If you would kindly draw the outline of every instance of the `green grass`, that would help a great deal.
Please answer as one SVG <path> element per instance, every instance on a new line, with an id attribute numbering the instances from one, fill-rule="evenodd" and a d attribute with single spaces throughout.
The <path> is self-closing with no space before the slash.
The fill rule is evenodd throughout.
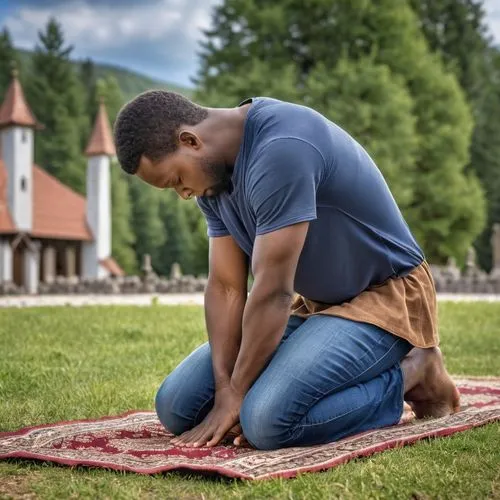
<path id="1" fill-rule="evenodd" d="M 12 309 L 0 311 L 0 431 L 13 430 L 24 426 L 70 419 L 98 417 L 134 409 L 152 409 L 155 390 L 165 375 L 196 346 L 205 339 L 202 308 L 153 306 L 146 308 L 125 307 Z M 260 482 L 230 481 L 176 473 L 147 476 L 83 468 L 72 469 L 46 464 L 11 460 L 0 462 L 0 498 L 242 498 L 320 499 L 329 498 L 393 498 L 410 499 L 445 498 L 500 498 L 500 425 L 494 424 L 446 438 L 380 454 L 370 458 L 354 461 L 324 473 L 305 474 L 293 480 L 275 480 Z M 479 375 L 500 375 L 500 304 L 476 303 L 442 303 L 440 307 L 440 323 L 443 349 L 449 370 L 453 373 Z"/>

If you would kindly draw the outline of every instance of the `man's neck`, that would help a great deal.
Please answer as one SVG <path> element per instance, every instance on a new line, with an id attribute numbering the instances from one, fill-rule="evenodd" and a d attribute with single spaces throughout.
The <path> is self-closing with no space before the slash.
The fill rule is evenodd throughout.
<path id="1" fill-rule="evenodd" d="M 250 105 L 250 104 L 239 107 L 226 109 L 218 108 L 210 108 L 208 118 L 202 122 L 206 128 L 208 134 L 212 137 L 217 149 L 222 152 L 222 159 L 227 166 L 232 168 L 235 163 L 243 140 L 245 121 Z"/>

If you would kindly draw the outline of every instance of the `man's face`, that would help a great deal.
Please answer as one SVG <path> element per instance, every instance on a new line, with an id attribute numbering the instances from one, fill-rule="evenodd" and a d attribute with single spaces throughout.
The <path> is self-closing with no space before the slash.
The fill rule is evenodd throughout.
<path id="1" fill-rule="evenodd" d="M 137 174 L 145 182 L 160 189 L 173 188 L 184 200 L 196 196 L 215 196 L 227 190 L 231 183 L 231 176 L 226 166 L 204 154 L 199 150 L 194 150 L 181 144 L 177 150 L 156 162 L 152 162 L 149 158 L 142 156 Z"/>

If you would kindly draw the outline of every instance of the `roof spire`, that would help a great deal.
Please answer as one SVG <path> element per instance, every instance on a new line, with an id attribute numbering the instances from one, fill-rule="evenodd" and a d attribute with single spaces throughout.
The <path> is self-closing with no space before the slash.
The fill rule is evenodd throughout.
<path id="1" fill-rule="evenodd" d="M 86 156 L 103 155 L 111 156 L 115 155 L 115 150 L 108 118 L 104 102 L 104 98 L 101 94 L 99 97 L 99 106 L 94 125 L 93 131 L 85 152 Z"/>
<path id="2" fill-rule="evenodd" d="M 36 120 L 26 101 L 21 85 L 18 79 L 18 73 L 16 61 L 12 61 L 11 66 L 12 79 L 7 91 L 2 105 L 0 108 L 0 126 L 1 128 L 12 125 L 35 127 L 37 124 Z"/>

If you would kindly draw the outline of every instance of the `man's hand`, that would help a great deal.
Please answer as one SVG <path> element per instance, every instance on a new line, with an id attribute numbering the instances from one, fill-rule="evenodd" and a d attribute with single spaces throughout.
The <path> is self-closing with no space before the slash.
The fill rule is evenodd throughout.
<path id="1" fill-rule="evenodd" d="M 215 446 L 222 440 L 229 430 L 233 428 L 239 421 L 239 414 L 243 399 L 243 395 L 236 393 L 229 385 L 216 391 L 214 407 L 199 425 L 177 437 L 172 440 L 172 444 L 176 446 L 195 447 L 211 447 Z"/>

